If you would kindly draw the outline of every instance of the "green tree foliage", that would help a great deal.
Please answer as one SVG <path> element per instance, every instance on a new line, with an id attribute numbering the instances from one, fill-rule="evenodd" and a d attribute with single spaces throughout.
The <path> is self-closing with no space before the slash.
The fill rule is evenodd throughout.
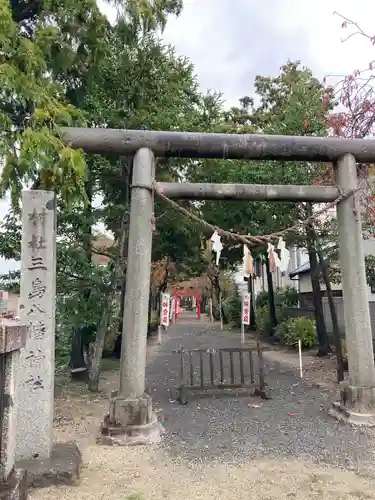
<path id="1" fill-rule="evenodd" d="M 70 202 L 83 195 L 83 189 L 86 172 L 83 154 L 64 145 L 56 132 L 59 125 L 84 124 L 84 116 L 66 100 L 64 84 L 53 75 L 61 74 L 69 68 L 81 64 L 80 46 L 77 42 L 80 30 L 86 29 L 79 24 L 88 2 L 70 2 L 72 8 L 63 12 L 63 2 L 12 2 L 1 0 L 0 5 L 0 77 L 1 81 L 0 120 L 1 131 L 0 153 L 5 159 L 5 165 L 2 172 L 1 187 L 3 192 L 10 192 L 14 207 L 18 205 L 23 183 L 56 190 L 66 202 Z"/>
<path id="2" fill-rule="evenodd" d="M 60 126 L 80 125 L 101 122 L 100 117 L 87 114 L 87 103 L 83 107 L 83 99 L 91 100 L 87 92 L 93 86 L 102 62 L 107 60 L 115 47 L 111 27 L 107 19 L 101 12 L 95 0 L 42 0 L 0 0 L 0 123 L 1 131 L 0 153 L 5 159 L 5 166 L 2 172 L 1 184 L 2 192 L 10 192 L 14 207 L 18 205 L 23 183 L 36 187 L 56 190 L 64 201 L 71 203 L 75 200 L 85 198 L 86 165 L 83 153 L 65 146 L 59 138 L 58 130 Z M 115 3 L 123 17 L 122 27 L 134 44 L 140 35 L 165 26 L 168 13 L 178 14 L 183 6 L 181 0 L 141 0 L 119 1 Z"/>
<path id="3" fill-rule="evenodd" d="M 365 258 L 366 272 L 366 276 L 367 282 L 370 287 L 375 287 L 375 256 L 373 255 L 366 255 Z"/>
<path id="4" fill-rule="evenodd" d="M 200 118 L 198 111 L 201 97 L 189 61 L 176 56 L 172 48 L 163 45 L 155 36 L 155 30 L 164 28 L 168 14 L 178 14 L 182 6 L 180 0 L 111 2 L 118 8 L 118 21 L 113 27 L 100 11 L 95 0 L 40 2 L 26 1 L 0 2 L 2 95 L 0 113 L 3 134 L 1 145 L 6 164 L 2 174 L 2 192 L 11 194 L 14 209 L 18 208 L 22 186 L 26 184 L 34 188 L 54 189 L 59 195 L 58 222 L 58 277 L 57 281 L 60 327 L 69 332 L 79 324 L 84 327 L 97 322 L 102 312 L 98 304 L 105 306 L 108 289 L 116 290 L 116 284 L 111 277 L 116 267 L 122 232 L 127 231 L 126 223 L 130 197 L 131 161 L 111 157 L 87 156 L 62 144 L 58 131 L 61 125 L 75 125 L 164 129 L 195 128 Z M 167 255 L 182 263 L 183 249 L 192 248 L 199 252 L 201 242 L 178 215 L 171 218 L 168 213 L 158 221 L 159 235 L 165 230 L 171 234 L 169 247 L 164 238 L 155 236 L 154 256 Z M 118 244 L 110 256 L 110 267 L 105 271 L 92 264 L 92 226 L 100 221 L 113 231 Z M 4 221 L 0 252 L 5 257 L 19 258 L 19 216 L 14 212 Z M 180 175 L 176 161 L 158 165 L 158 177 L 175 179 Z M 104 198 L 101 210 L 92 209 L 95 196 Z M 156 217 L 170 209 L 157 202 Z"/>

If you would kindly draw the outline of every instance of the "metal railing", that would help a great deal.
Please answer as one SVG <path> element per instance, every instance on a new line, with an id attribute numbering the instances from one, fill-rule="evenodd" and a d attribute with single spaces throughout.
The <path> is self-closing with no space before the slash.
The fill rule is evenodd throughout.
<path id="1" fill-rule="evenodd" d="M 181 346 L 179 350 L 174 352 L 180 355 L 180 379 L 178 387 L 178 398 L 181 404 L 187 404 L 189 396 L 192 392 L 214 390 L 246 389 L 254 394 L 266 399 L 270 399 L 270 392 L 265 381 L 263 353 L 259 343 L 256 348 L 222 348 L 190 349 L 186 350 Z M 195 368 L 195 360 L 199 361 Z"/>

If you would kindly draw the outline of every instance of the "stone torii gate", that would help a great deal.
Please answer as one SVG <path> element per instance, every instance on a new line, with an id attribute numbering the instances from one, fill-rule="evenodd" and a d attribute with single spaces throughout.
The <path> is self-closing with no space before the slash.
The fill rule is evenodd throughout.
<path id="1" fill-rule="evenodd" d="M 337 417 L 349 422 L 364 425 L 375 425 L 375 370 L 365 269 L 356 162 L 375 163 L 375 140 L 308 137 L 140 131 L 131 130 L 90 129 L 67 128 L 62 130 L 63 138 L 68 145 L 94 153 L 116 153 L 120 155 L 134 155 L 126 294 L 124 309 L 123 334 L 119 391 L 112 395 L 109 414 L 105 419 L 102 429 L 103 442 L 126 444 L 133 442 L 151 442 L 158 439 L 160 431 L 153 412 L 151 399 L 145 392 L 146 345 L 152 236 L 153 191 L 159 191 L 170 199 L 253 200 L 331 202 L 344 195 L 337 205 L 340 257 L 341 264 L 349 374 L 349 383 L 342 386 L 340 402 L 334 404 L 332 411 Z M 164 157 L 178 157 L 323 162 L 333 162 L 337 187 L 330 186 L 234 185 L 171 183 L 155 183 L 155 156 Z"/>
<path id="2" fill-rule="evenodd" d="M 178 299 L 184 297 L 188 297 L 195 298 L 196 302 L 196 309 L 197 319 L 200 320 L 201 318 L 201 297 L 200 293 L 196 292 L 197 291 L 181 288 L 183 289 L 176 289 L 172 290 L 172 297 Z M 177 321 L 178 317 L 176 314 L 176 319 Z"/>
<path id="3" fill-rule="evenodd" d="M 172 285 L 171 292 L 173 298 L 177 298 L 190 297 L 193 301 L 193 297 L 197 303 L 195 305 L 196 309 L 197 319 L 200 320 L 201 318 L 201 305 L 202 291 L 201 278 L 192 278 L 189 280 L 185 281 Z"/>

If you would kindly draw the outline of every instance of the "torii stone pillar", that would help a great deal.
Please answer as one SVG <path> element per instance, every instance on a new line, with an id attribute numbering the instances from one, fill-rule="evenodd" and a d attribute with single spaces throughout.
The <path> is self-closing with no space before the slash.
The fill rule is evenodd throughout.
<path id="1" fill-rule="evenodd" d="M 122 445 L 135 444 L 145 444 L 159 441 L 162 429 L 152 409 L 152 398 L 145 393 L 145 378 L 148 314 L 151 262 L 153 216 L 153 184 L 155 173 L 155 160 L 153 152 L 146 148 L 139 149 L 134 158 L 133 170 L 130 223 L 129 232 L 126 290 L 123 319 L 121 362 L 119 388 L 118 392 L 112 394 L 109 414 L 105 417 L 101 430 L 101 443 Z"/>
<path id="2" fill-rule="evenodd" d="M 360 425 L 375 426 L 375 370 L 372 333 L 370 319 L 368 289 L 366 279 L 361 216 L 361 209 L 358 197 L 358 192 L 339 202 L 337 206 L 337 215 L 339 231 L 339 243 L 344 309 L 346 343 L 349 369 L 349 383 L 343 383 L 341 393 L 341 402 L 335 403 L 332 412 L 335 416 L 349 423 Z M 345 194 L 358 188 L 356 159 L 353 155 L 347 154 L 335 164 L 336 183 Z"/>

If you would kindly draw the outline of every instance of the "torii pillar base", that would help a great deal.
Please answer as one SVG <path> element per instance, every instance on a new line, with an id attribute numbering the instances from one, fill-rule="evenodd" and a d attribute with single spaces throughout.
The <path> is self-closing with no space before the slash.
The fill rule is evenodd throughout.
<path id="1" fill-rule="evenodd" d="M 329 414 L 333 416 L 338 420 L 344 423 L 351 425 L 367 427 L 375 427 L 375 388 L 361 387 L 355 387 L 351 386 L 346 383 L 342 383 L 341 390 L 341 402 L 333 402 L 333 407 L 329 410 Z"/>
<path id="2" fill-rule="evenodd" d="M 164 430 L 162 426 L 158 421 L 156 416 L 152 408 L 152 399 L 148 394 L 144 394 L 138 398 L 123 398 L 113 395 L 110 405 L 110 413 L 105 416 L 101 428 L 101 433 L 97 443 L 105 445 L 130 446 L 135 445 L 147 445 L 159 443 Z"/>

